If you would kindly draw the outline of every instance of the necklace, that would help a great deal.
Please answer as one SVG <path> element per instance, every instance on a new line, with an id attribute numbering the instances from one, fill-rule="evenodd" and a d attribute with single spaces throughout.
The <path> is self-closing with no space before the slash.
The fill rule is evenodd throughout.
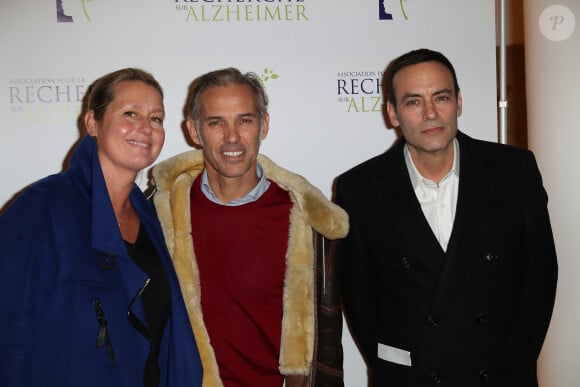
<path id="1" fill-rule="evenodd" d="M 119 227 L 121 227 L 123 224 L 124 220 L 124 216 L 122 214 L 122 209 L 121 212 L 119 216 L 116 215 L 116 220 Z"/>
<path id="2" fill-rule="evenodd" d="M 119 212 L 119 215 L 115 214 L 116 220 L 119 227 L 123 227 L 124 221 L 127 217 L 129 222 L 131 221 L 131 204 L 129 203 L 127 204 L 122 206 Z"/>

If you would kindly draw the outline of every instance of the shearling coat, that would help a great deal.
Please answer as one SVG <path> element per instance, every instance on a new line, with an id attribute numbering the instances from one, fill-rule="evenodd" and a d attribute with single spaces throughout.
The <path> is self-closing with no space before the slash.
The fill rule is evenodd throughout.
<path id="1" fill-rule="evenodd" d="M 341 208 L 327 200 L 322 193 L 303 178 L 276 165 L 265 156 L 259 154 L 258 159 L 267 178 L 289 192 L 293 204 L 290 216 L 290 228 L 286 261 L 286 270 L 283 294 L 283 312 L 281 346 L 279 369 L 283 375 L 307 375 L 311 372 L 316 341 L 316 282 L 313 230 L 332 240 L 344 237 L 348 231 L 348 216 Z M 199 349 L 204 370 L 203 387 L 222 386 L 217 363 L 203 319 L 200 301 L 201 294 L 199 274 L 191 238 L 190 203 L 190 190 L 193 183 L 204 167 L 202 150 L 194 150 L 173 157 L 156 166 L 153 171 L 156 188 L 154 202 L 157 209 L 186 303 L 189 316 Z"/>

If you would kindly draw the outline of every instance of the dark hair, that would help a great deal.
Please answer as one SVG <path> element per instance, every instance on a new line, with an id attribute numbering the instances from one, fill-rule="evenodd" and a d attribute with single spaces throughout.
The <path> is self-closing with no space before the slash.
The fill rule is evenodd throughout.
<path id="1" fill-rule="evenodd" d="M 128 81 L 139 81 L 155 88 L 163 99 L 163 90 L 153 75 L 143 70 L 135 68 L 124 68 L 105 75 L 96 80 L 89 89 L 89 94 L 87 102 L 87 110 L 92 110 L 96 121 L 101 120 L 105 113 L 107 107 L 113 100 L 115 96 L 115 87 L 118 83 Z"/>
<path id="2" fill-rule="evenodd" d="M 236 68 L 231 67 L 206 73 L 195 80 L 191 85 L 190 96 L 186 109 L 186 113 L 194 122 L 196 128 L 200 128 L 201 110 L 201 106 L 200 97 L 203 91 L 209 88 L 218 87 L 224 87 L 233 84 L 247 85 L 254 92 L 256 109 L 259 115 L 260 127 L 262 126 L 264 118 L 268 111 L 268 98 L 266 93 L 259 78 L 255 73 L 251 72 L 243 74 Z"/>
<path id="3" fill-rule="evenodd" d="M 393 83 L 394 76 L 402 69 L 406 67 L 426 62 L 438 62 L 445 66 L 450 72 L 452 76 L 456 95 L 459 93 L 459 86 L 454 68 L 450 61 L 440 52 L 422 48 L 405 53 L 392 61 L 387 68 L 386 73 L 385 93 L 386 99 L 396 107 L 396 98 Z"/>

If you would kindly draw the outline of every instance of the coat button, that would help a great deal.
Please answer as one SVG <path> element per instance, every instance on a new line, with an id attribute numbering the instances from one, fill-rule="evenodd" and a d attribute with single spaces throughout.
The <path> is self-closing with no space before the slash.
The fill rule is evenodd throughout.
<path id="1" fill-rule="evenodd" d="M 441 383 L 441 379 L 439 375 L 437 373 L 433 372 L 432 371 L 429 375 L 429 378 L 433 384 L 439 384 Z"/>
<path id="2" fill-rule="evenodd" d="M 411 261 L 406 257 L 404 257 L 401 259 L 401 263 L 404 268 L 409 269 L 411 268 Z"/>
<path id="3" fill-rule="evenodd" d="M 112 254 L 108 253 L 105 253 L 99 256 L 99 269 L 112 270 L 113 270 L 115 266 L 116 256 Z"/>
<path id="4" fill-rule="evenodd" d="M 492 252 L 488 252 L 485 256 L 485 260 L 489 262 L 492 262 L 498 259 L 499 258 L 498 254 Z"/>
<path id="5" fill-rule="evenodd" d="M 427 319 L 427 323 L 429 327 L 437 327 L 438 323 L 436 319 L 432 316 L 429 316 Z"/>
<path id="6" fill-rule="evenodd" d="M 480 313 L 475 316 L 475 321 L 477 325 L 484 325 L 487 319 L 486 315 Z"/>
<path id="7" fill-rule="evenodd" d="M 485 382 L 489 382 L 489 375 L 487 371 L 485 370 L 481 370 L 479 374 L 480 379 Z"/>

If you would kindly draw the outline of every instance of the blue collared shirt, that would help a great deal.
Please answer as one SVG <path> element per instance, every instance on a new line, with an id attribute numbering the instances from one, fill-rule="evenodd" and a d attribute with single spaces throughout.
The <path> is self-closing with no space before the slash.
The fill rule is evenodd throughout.
<path id="1" fill-rule="evenodd" d="M 206 169 L 202 172 L 201 189 L 204 195 L 211 201 L 217 204 L 228 206 L 240 206 L 258 200 L 268 189 L 270 185 L 270 181 L 265 177 L 262 166 L 258 162 L 256 169 L 256 173 L 259 180 L 256 186 L 244 196 L 238 199 L 234 199 L 228 203 L 221 202 L 215 195 L 210 187 Z"/>

